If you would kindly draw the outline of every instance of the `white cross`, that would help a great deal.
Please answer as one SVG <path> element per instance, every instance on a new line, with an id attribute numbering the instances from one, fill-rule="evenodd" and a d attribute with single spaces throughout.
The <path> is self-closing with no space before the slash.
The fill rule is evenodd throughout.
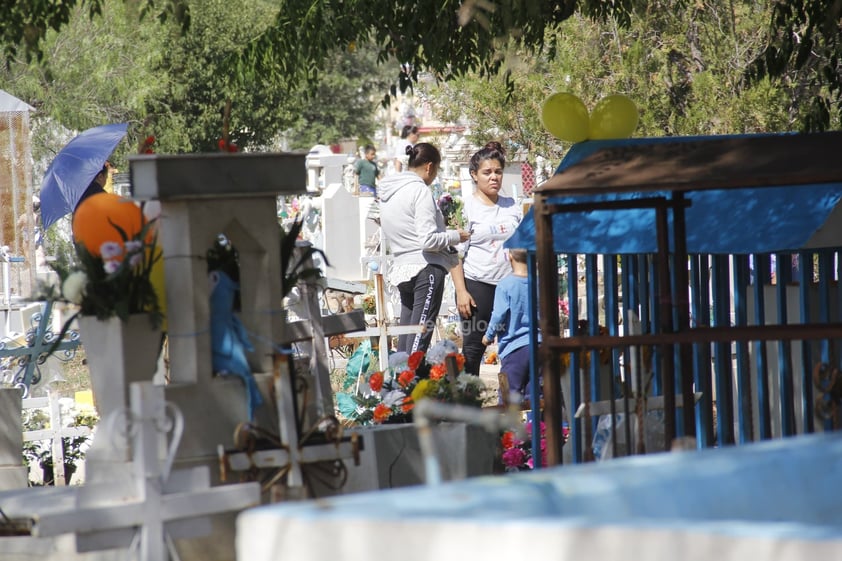
<path id="1" fill-rule="evenodd" d="M 381 227 L 380 232 L 379 255 L 364 257 L 362 261 L 370 266 L 375 263 L 376 267 L 374 274 L 376 318 L 377 326 L 360 332 L 349 333 L 347 337 L 379 337 L 378 358 L 378 364 L 381 371 L 385 371 L 388 367 L 389 341 L 390 336 L 417 333 L 422 332 L 422 325 L 399 326 L 391 324 L 387 315 L 387 310 L 384 278 L 382 273 L 384 266 L 388 261 L 385 250 L 384 236 Z"/>
<path id="2" fill-rule="evenodd" d="M 124 470 L 114 469 L 107 480 L 89 483 L 79 488 L 74 500 L 62 507 L 32 513 L 34 536 L 45 537 L 76 533 L 78 552 L 117 548 L 137 549 L 139 561 L 159 561 L 176 557 L 172 538 L 200 535 L 211 532 L 207 515 L 240 510 L 260 503 L 260 493 L 258 484 L 248 483 L 211 488 L 209 471 L 206 466 L 170 472 L 180 439 L 183 422 L 180 412 L 170 404 L 165 404 L 163 387 L 147 382 L 131 384 L 131 411 L 126 420 L 132 451 L 132 461 Z M 119 411 L 115 411 L 106 419 L 97 438 L 109 438 L 109 429 L 124 424 Z M 8 505 L 12 511 L 25 512 L 26 505 L 14 505 L 12 500 L 4 500 L 4 511 Z M 171 428 L 173 432 L 163 462 L 160 453 L 166 442 L 166 434 Z M 167 416 L 168 408 L 172 415 L 171 421 Z"/>
<path id="3" fill-rule="evenodd" d="M 306 495 L 305 474 L 307 465 L 353 458 L 359 465 L 359 438 L 356 434 L 350 438 L 342 438 L 340 433 L 332 434 L 309 429 L 304 435 L 300 433 L 296 416 L 298 412 L 295 400 L 295 389 L 293 383 L 293 358 L 291 354 L 282 353 L 275 356 L 274 367 L 274 384 L 279 422 L 279 434 L 275 443 L 279 447 L 270 449 L 227 452 L 219 445 L 220 462 L 223 469 L 222 479 L 225 480 L 227 470 L 245 472 L 254 469 L 276 469 L 278 473 L 265 485 L 275 491 L 273 484 L 286 477 L 285 492 L 288 497 L 302 498 Z M 260 436 L 259 429 L 249 426 L 241 427 L 235 439 L 242 449 L 254 443 L 253 439 Z M 309 443 L 309 437 L 314 434 L 326 435 L 328 442 Z M 338 429 L 338 422 L 332 429 Z"/>
<path id="4" fill-rule="evenodd" d="M 54 392 L 48 390 L 48 398 L 29 398 L 22 400 L 22 409 L 48 408 L 50 428 L 34 431 L 23 431 L 23 441 L 31 441 L 50 440 L 52 452 L 54 481 L 56 486 L 66 485 L 66 479 L 64 469 L 64 452 L 62 444 L 62 438 L 74 438 L 91 434 L 91 428 L 86 426 L 72 427 L 64 427 L 62 422 L 59 399 Z"/>

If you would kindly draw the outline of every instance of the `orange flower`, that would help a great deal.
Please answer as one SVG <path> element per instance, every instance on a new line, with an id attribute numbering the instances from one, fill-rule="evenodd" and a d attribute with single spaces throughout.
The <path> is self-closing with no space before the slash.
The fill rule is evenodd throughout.
<path id="1" fill-rule="evenodd" d="M 372 391 L 376 392 L 380 392 L 383 386 L 384 378 L 382 372 L 375 372 L 370 376 L 369 381 L 369 385 Z"/>
<path id="2" fill-rule="evenodd" d="M 431 367 L 429 376 L 431 380 L 439 380 L 443 378 L 446 374 L 446 366 L 443 364 L 438 364 Z"/>
<path id="3" fill-rule="evenodd" d="M 400 387 L 405 388 L 409 386 L 409 385 L 415 377 L 414 371 L 410 370 L 402 371 L 398 377 L 398 383 Z"/>
<path id="4" fill-rule="evenodd" d="M 407 363 L 409 369 L 413 371 L 417 370 L 424 358 L 425 354 L 423 351 L 416 351 L 409 356 Z"/>
<path id="5" fill-rule="evenodd" d="M 403 413 L 407 413 L 411 411 L 412 410 L 414 406 L 414 402 L 413 402 L 411 397 L 405 397 L 403 401 L 401 406 L 401 410 Z"/>
<path id="6" fill-rule="evenodd" d="M 457 366 L 459 371 L 461 372 L 464 368 L 466 360 L 464 356 L 465 355 L 463 355 L 459 353 L 451 353 L 453 354 L 451 355 L 456 357 Z"/>
<path id="7" fill-rule="evenodd" d="M 373 416 L 374 422 L 379 424 L 383 422 L 391 416 L 392 412 L 391 408 L 384 404 L 380 402 L 375 408 L 373 412 Z"/>
<path id="8" fill-rule="evenodd" d="M 501 440 L 504 451 L 510 449 L 515 446 L 515 437 L 514 432 L 510 431 L 506 431 L 503 435 Z"/>

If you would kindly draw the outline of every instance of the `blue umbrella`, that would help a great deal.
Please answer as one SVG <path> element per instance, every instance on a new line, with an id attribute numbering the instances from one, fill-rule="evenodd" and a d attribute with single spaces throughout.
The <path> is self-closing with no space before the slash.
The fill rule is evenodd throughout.
<path id="1" fill-rule="evenodd" d="M 45 230 L 58 220 L 74 210 L 84 192 L 127 132 L 128 123 L 119 123 L 99 126 L 84 131 L 69 142 L 56 156 L 51 163 L 41 184 L 40 205 L 43 228 Z"/>

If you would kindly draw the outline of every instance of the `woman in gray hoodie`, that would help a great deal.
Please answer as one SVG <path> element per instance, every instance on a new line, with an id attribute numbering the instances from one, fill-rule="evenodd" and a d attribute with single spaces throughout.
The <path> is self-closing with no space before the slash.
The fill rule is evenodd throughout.
<path id="1" fill-rule="evenodd" d="M 471 238 L 469 232 L 462 230 L 446 230 L 444 218 L 436 203 L 429 186 L 437 175 L 441 159 L 438 149 L 429 143 L 420 143 L 406 148 L 409 159 L 407 170 L 384 178 L 379 185 L 381 227 L 392 261 L 387 281 L 398 289 L 401 302 L 400 326 L 421 325 L 421 333 L 400 335 L 397 350 L 409 353 L 426 350 L 430 344 L 436 319 L 441 305 L 445 279 L 448 273 L 459 261 L 454 246 Z"/>

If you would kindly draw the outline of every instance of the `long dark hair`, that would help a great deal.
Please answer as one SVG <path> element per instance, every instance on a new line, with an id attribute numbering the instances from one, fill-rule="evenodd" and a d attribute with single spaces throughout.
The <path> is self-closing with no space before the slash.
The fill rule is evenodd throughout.
<path id="1" fill-rule="evenodd" d="M 488 160 L 497 160 L 504 169 L 506 165 L 505 150 L 499 142 L 495 141 L 490 141 L 481 149 L 476 152 L 471 158 L 469 164 L 469 170 L 472 172 L 477 172 L 482 162 Z"/>
<path id="2" fill-rule="evenodd" d="M 401 139 L 405 139 L 411 134 L 418 134 L 418 127 L 413 125 L 405 125 L 402 129 L 400 135 Z"/>
<path id="3" fill-rule="evenodd" d="M 429 143 L 422 142 L 412 146 L 407 146 L 406 153 L 409 157 L 408 168 L 414 168 L 419 167 L 428 163 L 432 163 L 435 165 L 439 165 L 441 161 L 441 156 L 439 151 L 436 147 Z"/>

